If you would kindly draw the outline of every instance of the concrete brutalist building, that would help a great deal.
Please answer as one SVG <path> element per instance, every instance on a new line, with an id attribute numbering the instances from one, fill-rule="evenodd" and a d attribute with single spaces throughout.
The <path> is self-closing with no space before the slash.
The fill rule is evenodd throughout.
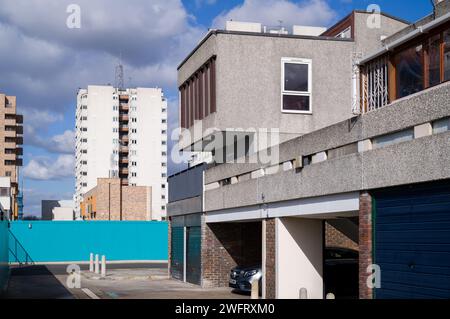
<path id="1" fill-rule="evenodd" d="M 186 273 L 186 265 L 191 253 L 196 256 L 197 283 L 203 286 L 227 286 L 231 267 L 260 263 L 263 274 L 263 298 L 298 298 L 300 289 L 306 289 L 308 298 L 320 299 L 333 292 L 337 298 L 448 298 L 450 294 L 450 236 L 450 35 L 449 0 L 437 2 L 435 12 L 413 25 L 388 15 L 355 11 L 331 28 L 315 35 L 286 34 L 285 29 L 275 32 L 253 24 L 230 23 L 227 30 L 212 30 L 179 67 L 180 104 L 181 148 L 190 151 L 212 151 L 214 160 L 202 169 L 201 206 L 196 206 L 197 226 L 200 237 L 195 249 L 177 251 L 180 271 Z M 354 290 L 333 286 L 334 274 L 329 271 L 325 254 L 326 224 L 332 225 L 347 237 L 355 241 L 359 252 L 356 271 L 347 274 L 343 281 Z M 257 142 L 254 131 L 245 128 L 279 128 L 279 144 L 270 148 L 280 156 L 274 162 L 262 162 L 260 154 L 267 152 Z M 186 247 L 186 230 L 174 237 L 175 219 L 192 213 L 189 204 L 169 199 L 168 211 L 172 228 L 171 247 Z M 228 154 L 230 147 L 245 140 L 244 154 Z M 366 284 L 372 269 L 379 270 L 376 285 Z M 245 161 L 227 161 L 237 157 Z M 185 183 L 191 179 L 185 174 Z M 243 128 L 237 132 L 231 128 Z"/>

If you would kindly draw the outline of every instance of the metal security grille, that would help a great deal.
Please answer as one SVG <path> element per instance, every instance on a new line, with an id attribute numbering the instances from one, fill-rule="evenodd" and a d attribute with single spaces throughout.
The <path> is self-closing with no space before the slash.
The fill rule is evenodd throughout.
<path id="1" fill-rule="evenodd" d="M 362 66 L 361 75 L 361 85 L 362 101 L 361 110 L 363 114 L 385 106 L 389 104 L 388 79 L 388 56 L 384 56 Z"/>

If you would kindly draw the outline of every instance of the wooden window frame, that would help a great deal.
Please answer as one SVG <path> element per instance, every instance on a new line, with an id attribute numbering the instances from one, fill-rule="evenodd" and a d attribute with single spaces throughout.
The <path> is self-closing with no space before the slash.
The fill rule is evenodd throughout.
<path id="1" fill-rule="evenodd" d="M 407 49 L 415 46 L 422 45 L 423 49 L 422 61 L 423 67 L 423 89 L 422 91 L 449 81 L 444 79 L 445 74 L 444 65 L 444 51 L 445 47 L 444 42 L 444 32 L 450 29 L 450 22 L 448 22 L 443 25 L 423 35 L 418 38 L 399 47 L 389 54 L 389 97 L 391 103 L 397 99 L 397 67 L 395 63 L 395 59 L 398 54 Z M 429 86 L 429 69 L 428 56 L 429 52 L 428 44 L 430 39 L 436 35 L 440 35 L 440 81 L 437 85 Z"/>
<path id="2" fill-rule="evenodd" d="M 216 56 L 212 56 L 179 87 L 180 111 L 180 126 L 183 128 L 189 128 L 198 120 L 202 120 L 211 114 L 216 112 Z"/>

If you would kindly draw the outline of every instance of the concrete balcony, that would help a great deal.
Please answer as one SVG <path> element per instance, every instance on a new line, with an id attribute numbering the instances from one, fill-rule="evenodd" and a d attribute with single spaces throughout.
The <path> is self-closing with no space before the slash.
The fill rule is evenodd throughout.
<path id="1" fill-rule="evenodd" d="M 121 157 L 119 160 L 119 164 L 129 164 L 129 161 L 127 157 Z"/>
<path id="2" fill-rule="evenodd" d="M 260 163 L 259 154 L 252 155 L 246 162 L 241 164 L 233 163 L 217 165 L 208 169 L 205 174 L 205 211 L 221 211 L 246 206 L 255 208 L 255 212 L 259 212 L 258 205 L 267 204 L 269 212 L 272 204 L 286 201 L 301 200 L 349 193 L 446 179 L 450 178 L 450 150 L 448 143 L 450 136 L 450 84 L 445 84 L 393 102 L 387 106 L 327 127 L 280 144 L 278 148 L 276 162 Z M 280 187 L 273 188 L 273 184 Z"/>
<path id="3" fill-rule="evenodd" d="M 128 101 L 129 100 L 129 96 L 127 95 L 119 95 L 119 100 L 122 101 Z"/>
<path id="4" fill-rule="evenodd" d="M 23 115 L 16 115 L 16 123 L 19 124 L 23 124 Z"/>
<path id="5" fill-rule="evenodd" d="M 119 131 L 122 132 L 128 132 L 129 130 L 129 126 L 126 124 L 120 124 L 119 127 Z"/>
<path id="6" fill-rule="evenodd" d="M 122 111 L 128 111 L 130 108 L 128 103 L 120 103 L 119 106 L 119 110 Z"/>
<path id="7" fill-rule="evenodd" d="M 16 139 L 16 144 L 19 145 L 23 145 L 23 137 L 21 136 L 17 136 Z"/>
<path id="8" fill-rule="evenodd" d="M 127 146 L 121 146 L 120 145 L 119 152 L 123 154 L 125 153 L 129 153 L 129 147 Z"/>

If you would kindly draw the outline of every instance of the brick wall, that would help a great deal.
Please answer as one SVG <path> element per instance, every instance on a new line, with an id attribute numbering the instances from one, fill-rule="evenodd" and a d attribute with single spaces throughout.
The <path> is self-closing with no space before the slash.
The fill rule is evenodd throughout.
<path id="1" fill-rule="evenodd" d="M 275 262 L 276 250 L 275 227 L 275 219 L 267 219 L 266 222 L 266 280 L 265 278 L 266 286 L 266 299 L 276 299 L 276 281 Z"/>
<path id="2" fill-rule="evenodd" d="M 326 247 L 338 247 L 351 249 L 355 250 L 359 250 L 359 244 L 353 241 L 331 225 L 327 223 L 325 223 L 325 233 Z"/>
<path id="3" fill-rule="evenodd" d="M 227 287 L 229 279 L 230 270 L 237 265 L 249 265 L 261 263 L 261 223 L 222 223 L 208 224 L 204 223 L 204 217 L 202 217 L 202 287 Z"/>
<path id="4" fill-rule="evenodd" d="M 366 282 L 368 275 L 366 271 L 368 266 L 372 264 L 372 199 L 369 193 L 363 191 L 360 195 L 359 224 L 359 295 L 360 299 L 373 299 L 373 291 L 367 286 Z"/>
<path id="5" fill-rule="evenodd" d="M 121 220 L 121 209 L 122 211 L 122 220 L 135 221 L 139 221 L 150 220 L 151 192 L 149 187 L 139 186 L 124 186 L 120 187 L 120 179 L 116 178 L 111 179 L 99 178 L 97 184 L 97 186 L 85 194 L 82 206 L 85 206 L 87 202 L 95 202 L 94 208 L 96 220 Z"/>

